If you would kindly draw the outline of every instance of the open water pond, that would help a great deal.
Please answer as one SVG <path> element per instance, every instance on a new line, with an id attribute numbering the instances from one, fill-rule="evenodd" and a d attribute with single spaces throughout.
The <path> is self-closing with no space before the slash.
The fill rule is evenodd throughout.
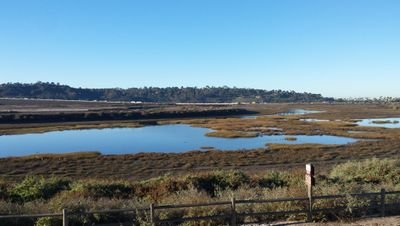
<path id="1" fill-rule="evenodd" d="M 372 119 L 363 119 L 356 123 L 360 126 L 371 126 L 376 127 L 395 128 L 400 128 L 400 118 L 376 118 Z"/>
<path id="2" fill-rule="evenodd" d="M 266 143 L 275 143 L 298 144 L 306 143 L 329 144 L 345 144 L 357 141 L 356 139 L 344 137 L 330 136 L 326 135 L 320 136 L 308 136 L 304 135 L 294 136 L 298 139 L 291 141 L 285 140 L 286 135 L 263 136 L 248 138 L 235 138 L 231 139 L 227 138 L 208 137 L 204 134 L 212 130 L 205 128 L 192 127 L 188 125 L 162 125 L 160 126 L 148 126 L 140 128 L 111 128 L 105 129 L 71 130 L 43 133 L 16 135 L 8 135 L 0 136 L 0 157 L 29 155 L 43 153 L 60 153 L 84 151 L 99 151 L 103 154 L 127 154 L 143 152 L 181 152 L 193 150 L 201 150 L 201 147 L 211 147 L 222 150 L 233 150 L 263 148 Z"/>

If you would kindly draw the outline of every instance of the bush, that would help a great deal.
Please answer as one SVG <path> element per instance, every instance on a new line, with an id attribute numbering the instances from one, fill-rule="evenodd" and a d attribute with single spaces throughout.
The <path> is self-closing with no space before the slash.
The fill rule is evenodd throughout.
<path id="1" fill-rule="evenodd" d="M 117 182 L 107 182 L 102 181 L 98 182 L 78 182 L 73 184 L 72 187 L 72 191 L 75 192 L 79 193 L 85 197 L 98 198 L 128 198 L 132 196 L 133 194 L 133 188 L 129 184 Z"/>
<path id="2" fill-rule="evenodd" d="M 332 170 L 330 174 L 330 178 L 340 183 L 354 182 L 363 183 L 389 183 L 400 184 L 400 160 L 380 159 L 373 158 L 371 159 L 359 162 L 349 162 L 335 166 Z"/>
<path id="3" fill-rule="evenodd" d="M 181 178 L 177 178 L 169 176 L 163 176 L 155 178 L 149 180 L 143 181 L 134 185 L 135 195 L 140 198 L 150 200 L 154 202 L 157 202 L 161 199 L 171 194 L 181 191 L 187 190 L 189 183 Z"/>
<path id="4" fill-rule="evenodd" d="M 101 180 L 97 179 L 81 180 L 71 183 L 66 180 L 52 178 L 47 180 L 42 177 L 28 177 L 14 185 L 0 181 L 0 214 L 19 214 L 51 212 L 58 213 L 64 208 L 71 212 L 78 213 L 98 210 L 148 207 L 150 203 L 175 204 L 182 204 L 227 201 L 230 197 L 234 197 L 238 200 L 249 199 L 272 199 L 288 197 L 302 197 L 306 196 L 303 171 L 296 171 L 269 171 L 255 175 L 245 174 L 240 171 L 221 171 L 193 174 L 189 176 L 173 176 L 169 175 L 138 182 L 134 182 L 127 180 Z M 337 165 L 326 175 L 319 175 L 314 190 L 315 195 L 347 194 L 365 192 L 378 192 L 382 187 L 388 191 L 399 190 L 400 186 L 400 161 L 387 159 L 373 159 L 360 162 L 351 162 Z M 339 218 L 347 219 L 371 213 L 357 210 L 358 207 L 377 203 L 378 199 L 362 198 L 349 196 L 339 199 L 314 200 L 314 208 L 325 208 L 346 207 L 346 210 L 335 214 L 322 212 L 313 216 L 315 220 L 331 220 Z M 149 219 L 148 212 L 137 211 L 137 214 L 127 213 L 81 214 L 71 215 L 70 220 L 71 226 L 80 225 L 90 225 L 120 222 L 129 222 L 134 225 L 145 225 Z M 156 210 L 156 217 L 160 219 L 229 213 L 229 208 L 225 207 L 208 207 Z M 307 209 L 307 201 L 297 201 L 293 202 L 237 205 L 238 213 L 245 213 Z M 22 225 L 53 226 L 59 223 L 58 218 L 41 218 L 36 221 L 27 218 L 15 223 L 14 220 L 0 221 L 0 226 L 7 225 Z M 278 216 L 267 215 L 258 217 L 239 217 L 237 222 L 268 221 L 273 221 L 285 219 L 303 219 L 305 215 L 297 214 Z M 225 221 L 202 221 L 195 225 L 221 225 Z M 398 196 L 388 195 L 387 199 L 388 203 L 398 202 Z"/>
<path id="5" fill-rule="evenodd" d="M 49 199 L 57 193 L 61 191 L 69 188 L 70 181 L 62 179 L 54 178 L 46 179 L 42 177 L 38 177 L 28 176 L 21 182 L 17 184 L 12 188 L 10 192 L 11 196 L 14 201 L 23 202 L 27 202 L 39 199 Z"/>
<path id="6" fill-rule="evenodd" d="M 4 199 L 2 200 L 4 200 L 8 198 L 7 186 L 6 184 L 2 184 L 0 181 L 0 200 Z"/>
<path id="7" fill-rule="evenodd" d="M 266 174 L 266 175 L 258 181 L 259 186 L 265 188 L 273 189 L 274 188 L 280 187 L 284 187 L 289 185 L 289 176 L 287 173 L 283 172 L 274 172 L 276 171 Z"/>
<path id="8" fill-rule="evenodd" d="M 197 189 L 206 191 L 210 196 L 215 196 L 219 189 L 220 190 L 230 189 L 234 190 L 243 185 L 248 184 L 250 180 L 247 175 L 240 171 L 218 171 L 216 172 L 199 176 L 190 176 L 187 178 L 190 184 Z"/>
<path id="9" fill-rule="evenodd" d="M 58 218 L 48 217 L 43 217 L 41 218 L 40 218 L 36 221 L 35 226 L 57 226 L 62 225 L 62 220 Z"/>

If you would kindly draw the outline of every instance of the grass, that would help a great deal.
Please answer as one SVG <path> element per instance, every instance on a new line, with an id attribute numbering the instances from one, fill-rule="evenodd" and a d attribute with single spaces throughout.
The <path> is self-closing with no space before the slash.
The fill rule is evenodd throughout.
<path id="1" fill-rule="evenodd" d="M 0 182 L 0 195 L 0 214 L 15 214 L 49 212 L 58 212 L 65 207 L 74 212 L 121 208 L 134 208 L 147 207 L 151 202 L 166 204 L 181 204 L 223 201 L 229 200 L 233 196 L 237 199 L 268 199 L 288 197 L 302 197 L 306 196 L 303 171 L 295 170 L 278 171 L 274 170 L 265 171 L 255 174 L 236 170 L 220 171 L 215 171 L 188 173 L 180 176 L 167 175 L 146 180 L 116 179 L 81 179 L 29 177 L 13 182 Z M 363 161 L 347 162 L 333 166 L 331 170 L 325 172 L 317 171 L 315 195 L 342 194 L 369 192 L 377 192 L 384 187 L 387 191 L 400 190 L 400 159 L 379 159 L 373 158 Z M 333 215 L 329 212 L 314 215 L 314 221 L 354 219 L 366 213 L 356 211 L 354 207 L 373 204 L 374 200 L 346 197 L 340 200 L 333 201 L 327 200 L 317 200 L 314 208 L 329 208 L 341 206 L 345 206 L 346 210 Z M 127 221 L 139 226 L 149 219 L 147 214 L 112 214 L 88 215 L 71 218 L 71 225 L 110 223 L 119 218 L 119 222 Z M 161 210 L 156 212 L 156 217 L 160 219 L 175 217 L 201 216 L 222 213 L 229 214 L 230 209 L 222 207 L 202 207 L 173 210 Z M 290 203 L 277 203 L 242 205 L 238 206 L 238 212 L 263 212 L 305 208 L 305 202 L 292 202 Z M 281 217 L 265 216 L 254 218 L 238 218 L 240 223 L 255 221 L 264 221 L 268 222 L 278 220 L 305 219 L 305 215 L 286 215 Z M 52 219 L 37 219 L 44 225 L 52 226 L 59 223 Z M 225 224 L 225 221 L 215 221 L 198 223 L 209 225 Z M 387 201 L 398 201 L 400 197 L 396 196 L 388 196 Z M 0 225 L 12 225 L 11 222 L 1 221 Z M 19 222 L 24 225 L 33 225 L 34 222 Z"/>
<path id="2" fill-rule="evenodd" d="M 243 168 L 256 170 L 311 161 L 342 161 L 346 159 L 395 156 L 400 155 L 397 151 L 400 147 L 400 130 L 375 127 L 357 127 L 352 118 L 365 117 L 396 117 L 400 112 L 389 107 L 374 105 L 326 105 L 318 104 L 312 105 L 274 104 L 272 105 L 259 105 L 245 106 L 251 110 L 256 110 L 263 114 L 272 114 L 295 108 L 299 108 L 324 111 L 323 112 L 310 115 L 293 116 L 260 116 L 254 119 L 230 118 L 208 118 L 163 120 L 155 123 L 161 124 L 176 123 L 187 123 L 195 126 L 208 128 L 216 130 L 207 135 L 232 138 L 241 137 L 253 137 L 259 134 L 268 135 L 285 135 L 289 137 L 296 135 L 330 135 L 350 137 L 366 140 L 344 146 L 324 145 L 307 145 L 307 149 L 300 145 L 286 145 L 272 144 L 265 148 L 256 149 L 245 151 L 220 151 L 212 149 L 175 154 L 157 153 L 145 153 L 128 155 L 106 156 L 95 154 L 91 156 L 56 156 L 50 160 L 32 157 L 24 158 L 6 158 L 0 159 L 0 175 L 10 179 L 23 177 L 27 174 L 42 175 L 51 174 L 57 176 L 66 176 L 76 178 L 88 177 L 115 178 L 123 178 L 132 177 L 142 179 L 162 175 L 168 172 L 176 174 L 203 169 L 212 169 L 217 167 L 222 169 Z M 28 128 L 24 125 L 0 125 L 0 133 L 47 131 L 51 129 L 65 129 L 64 125 L 57 124 L 50 125 L 50 129 L 40 124 L 35 124 Z M 103 122 L 93 122 L 93 127 L 125 126 L 130 127 L 141 126 L 141 121 L 119 122 L 115 121 L 110 124 Z M 309 117 L 330 120 L 325 122 L 306 122 L 299 119 Z M 77 125 L 65 125 L 71 128 L 86 128 L 86 125 L 78 123 Z M 342 121 L 334 121 L 338 118 Z M 364 133 L 352 133 L 357 132 L 361 131 Z"/>
<path id="3" fill-rule="evenodd" d="M 362 162 L 351 162 L 345 163 L 335 167 L 330 173 L 330 177 L 341 182 L 345 183 L 354 181 L 362 183 L 384 183 L 391 182 L 395 184 L 400 184 L 400 161 L 391 159 L 386 159 L 380 160 L 374 159 L 370 159 Z"/>
<path id="4" fill-rule="evenodd" d="M 0 123 L 0 135 L 11 135 L 20 134 L 37 133 L 41 133 L 57 131 L 72 130 L 94 129 L 117 128 L 136 128 L 144 126 L 142 123 L 138 122 L 116 121 L 111 121 L 107 122 L 101 121 L 97 121 L 93 122 L 85 122 L 63 123 L 35 123 L 31 124 L 1 125 Z"/>
<path id="5" fill-rule="evenodd" d="M 74 106 L 65 106 L 65 108 L 61 108 L 53 103 L 49 103 L 50 106 L 35 106 L 13 105 L 13 104 L 1 106 L 0 111 L 0 135 L 11 134 L 37 133 L 55 131 L 75 129 L 107 128 L 114 127 L 139 127 L 144 125 L 157 123 L 157 120 L 180 118 L 213 117 L 231 116 L 256 113 L 240 108 L 234 108 L 231 106 L 178 106 L 171 104 L 149 104 L 130 106 L 126 106 L 110 107 L 90 108 L 74 112 L 68 112 Z M 6 109 L 18 109 L 17 112 L 8 113 Z M 58 109 L 66 109 L 64 112 Z M 36 110 L 44 110 L 39 112 Z"/>
<path id="6" fill-rule="evenodd" d="M 383 140 L 398 141 L 400 136 L 400 130 L 393 129 L 389 130 L 385 128 L 375 127 L 367 127 L 357 126 L 355 118 L 366 117 L 372 118 L 385 117 L 395 117 L 399 115 L 400 111 L 395 110 L 389 106 L 381 105 L 341 105 L 337 104 L 327 105 L 320 104 L 310 105 L 305 104 L 301 105 L 297 104 L 276 105 L 272 104 L 270 105 L 259 105 L 248 107 L 252 110 L 257 110 L 263 115 L 253 119 L 244 118 L 215 118 L 171 121 L 170 123 L 187 123 L 195 126 L 213 129 L 215 134 L 223 136 L 227 131 L 253 133 L 265 135 L 285 135 L 289 137 L 297 135 L 327 135 L 349 137 L 358 139 L 375 140 Z M 299 108 L 322 111 L 319 113 L 304 115 L 277 116 L 272 114 L 295 108 Z M 308 122 L 303 120 L 305 118 L 317 118 L 325 121 Z M 277 130 L 270 128 L 279 128 Z"/>
<path id="7" fill-rule="evenodd" d="M 138 180 L 151 178 L 166 174 L 179 175 L 184 173 L 201 171 L 213 169 L 233 169 L 238 168 L 248 171 L 260 171 L 272 168 L 288 168 L 309 162 L 319 162 L 324 165 L 350 159 L 359 159 L 377 157 L 400 156 L 400 141 L 394 140 L 388 141 L 383 140 L 379 141 L 362 141 L 348 145 L 327 145 L 305 144 L 269 144 L 267 148 L 252 150 L 228 151 L 209 150 L 199 151 L 192 151 L 181 153 L 145 153 L 118 155 L 101 155 L 97 153 L 78 153 L 63 155 L 52 155 L 21 157 L 0 158 L 0 176 L 7 180 L 18 180 L 28 175 L 59 176 L 77 179 L 84 178 L 119 178 L 123 179 L 130 178 Z"/>
<path id="8" fill-rule="evenodd" d="M 44 154 L 36 154 L 19 157 L 21 160 L 25 160 L 30 161 L 28 160 L 33 160 L 42 159 L 40 160 L 47 159 L 65 159 L 63 158 L 72 159 L 92 158 L 100 156 L 102 154 L 99 152 L 72 152 L 70 153 L 66 153 L 58 154 L 54 153 Z"/>
<path id="9" fill-rule="evenodd" d="M 287 136 L 286 135 L 285 140 L 290 141 L 295 141 L 298 139 L 295 137 Z"/>
<path id="10" fill-rule="evenodd" d="M 160 121 L 156 123 L 188 123 L 196 126 L 210 128 L 217 132 L 226 131 L 230 133 L 261 134 L 267 135 L 282 134 L 289 136 L 301 134 L 308 135 L 332 135 L 366 139 L 349 145 L 283 144 L 269 144 L 267 148 L 262 148 L 253 150 L 229 151 L 208 150 L 204 151 L 191 151 L 183 153 L 144 153 L 125 155 L 102 155 L 96 152 L 40 155 L 0 159 L 0 213 L 20 213 L 57 211 L 65 207 L 75 210 L 87 210 L 146 206 L 153 201 L 165 203 L 188 203 L 224 200 L 233 193 L 237 198 L 272 198 L 304 195 L 303 174 L 295 174 L 302 171 L 306 162 L 314 162 L 318 169 L 326 173 L 317 178 L 316 194 L 327 194 L 370 191 L 378 191 L 382 187 L 391 190 L 399 190 L 398 179 L 398 161 L 400 144 L 400 131 L 396 129 L 387 129 L 376 127 L 360 127 L 355 125 L 354 118 L 373 118 L 398 117 L 400 111 L 389 106 L 381 105 L 321 105 L 276 104 L 245 106 L 251 110 L 257 110 L 263 115 L 272 114 L 294 108 L 299 108 L 325 111 L 312 115 L 312 118 L 331 120 L 326 122 L 306 122 L 299 120 L 310 116 L 260 116 L 255 119 L 225 118 L 177 119 Z M 0 133 L 42 132 L 52 128 L 59 129 L 85 127 L 86 122 L 76 124 L 60 124 L 0 125 Z M 176 216 L 193 216 L 197 214 L 218 213 L 220 209 L 202 209 L 190 211 L 162 213 L 157 217 Z M 112 215 L 107 216 L 90 216 L 74 219 L 73 222 L 85 221 L 94 223 L 111 221 Z M 291 206 L 281 206 L 255 205 L 242 210 L 247 211 L 285 209 Z M 38 184 L 25 182 L 28 186 L 21 186 L 27 175 L 39 176 Z M 22 196 L 25 187 L 35 187 L 39 192 L 30 191 L 34 196 Z M 112 125 L 107 122 L 93 122 L 94 128 L 103 123 L 104 128 L 117 125 L 122 122 L 114 121 Z M 56 189 L 50 196 L 32 200 L 43 191 Z M 136 220 L 125 215 L 117 217 L 139 224 L 146 216 Z M 344 200 L 350 208 L 360 204 L 359 200 Z M 345 163 L 330 169 L 333 164 L 357 158 L 355 163 Z M 68 186 L 58 187 L 58 179 L 69 181 Z M 359 160 L 372 157 L 391 158 L 382 160 L 374 159 L 360 162 Z M 317 219 L 331 219 L 332 215 L 320 215 Z M 322 202 L 315 204 L 324 207 L 335 204 Z M 348 212 L 336 217 L 345 218 L 352 215 Z M 141 122 L 133 121 L 124 125 L 134 126 Z M 349 131 L 361 131 L 364 133 L 349 133 Z M 224 171 L 211 172 L 218 168 Z M 247 222 L 255 219 L 240 219 Z M 269 129 L 278 127 L 281 131 Z M 242 169 L 239 172 L 231 169 Z M 42 219 L 44 223 L 50 219 Z"/>
<path id="11" fill-rule="evenodd" d="M 216 147 L 208 146 L 201 146 L 200 149 L 207 150 L 214 150 L 215 148 Z"/>
<path id="12" fill-rule="evenodd" d="M 393 120 L 373 120 L 372 123 L 375 124 L 397 124 L 400 122 L 396 120 L 391 121 Z"/>
<path id="13" fill-rule="evenodd" d="M 246 132 L 237 131 L 223 130 L 218 130 L 220 131 L 215 131 L 206 133 L 205 135 L 208 136 L 213 137 L 230 138 L 246 138 L 257 137 L 258 135 L 259 134 L 252 132 L 254 133 Z"/>

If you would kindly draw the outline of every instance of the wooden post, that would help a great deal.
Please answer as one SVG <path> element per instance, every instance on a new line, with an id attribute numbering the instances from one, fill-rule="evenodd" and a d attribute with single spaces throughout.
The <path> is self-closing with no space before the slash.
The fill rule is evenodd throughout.
<path id="1" fill-rule="evenodd" d="M 309 201 L 308 206 L 307 221 L 310 222 L 312 221 L 312 211 L 313 199 L 312 194 L 313 196 L 312 191 L 312 186 L 309 186 L 308 189 L 308 197 Z"/>
<path id="2" fill-rule="evenodd" d="M 234 197 L 232 197 L 231 200 L 231 226 L 236 226 L 237 224 L 236 208 L 236 202 Z"/>
<path id="3" fill-rule="evenodd" d="M 67 226 L 69 225 L 68 218 L 68 214 L 67 216 L 68 212 L 67 209 L 63 209 L 62 212 L 62 216 L 63 226 Z"/>
<path id="4" fill-rule="evenodd" d="M 154 203 L 151 203 L 150 206 L 150 222 L 152 226 L 156 225 L 155 224 L 155 220 Z"/>
<path id="5" fill-rule="evenodd" d="M 381 189 L 381 195 L 380 199 L 381 198 L 380 202 L 381 206 L 381 217 L 384 217 L 385 215 L 385 189 Z"/>
<path id="6" fill-rule="evenodd" d="M 314 166 L 311 164 L 307 164 L 306 167 L 306 171 L 305 180 L 307 187 L 307 192 L 309 201 L 308 205 L 307 220 L 308 222 L 312 221 L 312 216 L 313 198 L 313 186 L 315 185 L 314 170 Z"/>

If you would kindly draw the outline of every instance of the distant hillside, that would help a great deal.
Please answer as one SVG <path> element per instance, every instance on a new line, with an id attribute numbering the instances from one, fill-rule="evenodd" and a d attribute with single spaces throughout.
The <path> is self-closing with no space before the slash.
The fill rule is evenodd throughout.
<path id="1" fill-rule="evenodd" d="M 178 87 L 158 88 L 154 87 L 136 88 L 123 89 L 115 88 L 100 89 L 78 88 L 74 88 L 66 85 L 38 82 L 33 84 L 10 83 L 0 84 L 0 97 L 15 98 L 63 99 L 66 100 L 98 100 L 121 101 L 163 102 L 187 102 L 194 103 L 217 102 L 256 102 L 260 103 L 265 102 L 310 102 L 333 101 L 333 98 L 326 98 L 319 94 L 305 93 L 299 93 L 292 91 L 272 90 L 270 91 L 258 89 L 231 88 L 227 87 L 206 87 L 202 88 L 190 87 Z"/>

